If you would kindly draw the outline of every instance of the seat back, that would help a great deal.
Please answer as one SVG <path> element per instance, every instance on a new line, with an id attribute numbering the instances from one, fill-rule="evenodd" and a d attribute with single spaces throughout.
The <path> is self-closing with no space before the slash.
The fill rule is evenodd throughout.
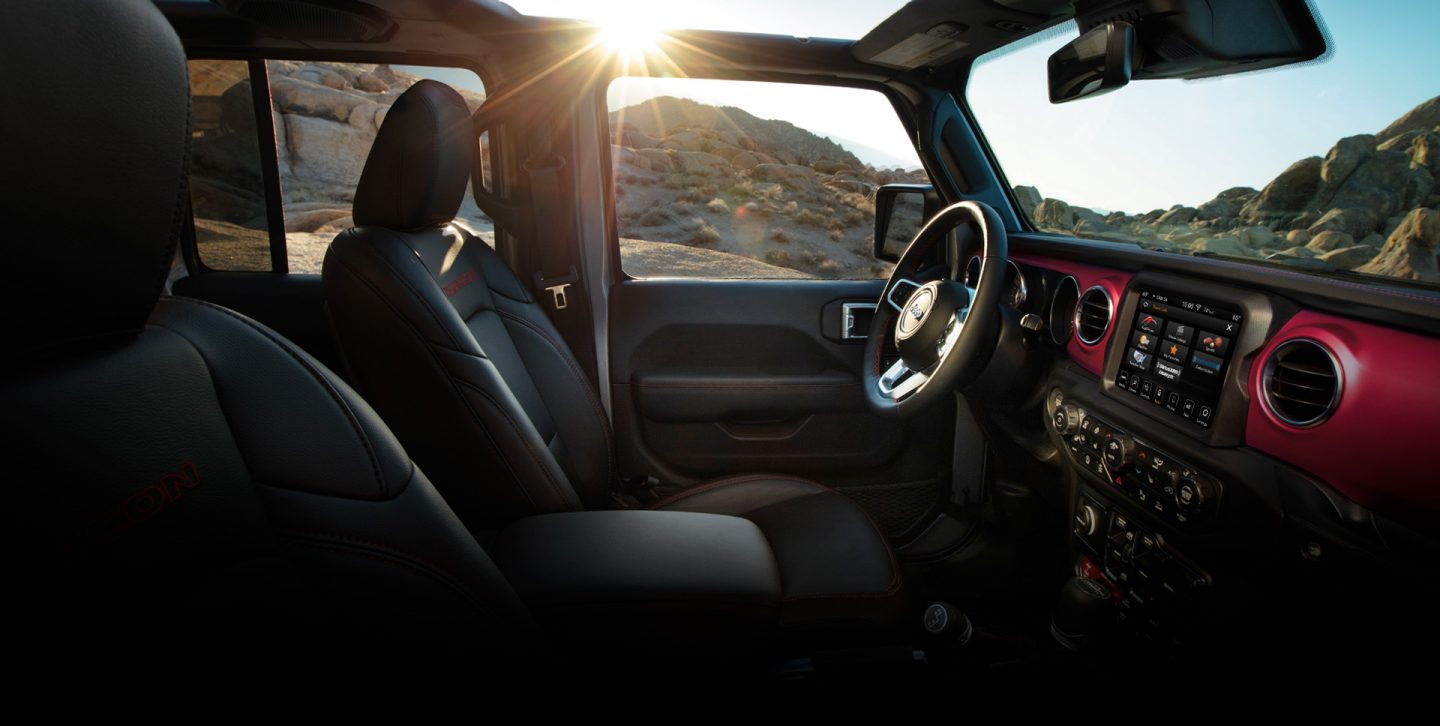
<path id="1" fill-rule="evenodd" d="M 606 505 L 610 494 L 613 452 L 608 421 L 596 394 L 563 340 L 527 288 L 481 238 L 454 223 L 478 144 L 467 106 L 455 90 L 435 81 L 420 81 L 398 98 L 381 127 L 357 189 L 353 216 L 358 226 L 340 233 L 326 254 L 323 275 L 328 310 L 353 383 L 381 414 L 466 524 L 477 529 L 494 527 L 528 514 L 569 511 Z"/>
<path id="2" fill-rule="evenodd" d="M 507 582 L 378 417 L 353 391 L 315 360 L 255 321 L 205 302 L 160 297 L 188 205 L 189 106 L 185 56 L 171 27 L 151 3 L 140 0 L 49 0 L 9 7 L 0 40 L 23 102 L 5 114 L 7 237 L 13 255 L 0 296 L 14 342 L 0 378 L 0 422 L 5 433 L 11 499 L 5 510 L 8 534 L 20 538 L 25 555 L 10 569 L 12 622 L 25 624 L 11 636 L 28 656 L 74 662 L 80 654 L 151 655 L 181 651 L 209 662 L 243 651 L 256 654 L 370 652 L 380 644 L 447 648 L 478 654 L 537 653 L 544 640 Z"/>

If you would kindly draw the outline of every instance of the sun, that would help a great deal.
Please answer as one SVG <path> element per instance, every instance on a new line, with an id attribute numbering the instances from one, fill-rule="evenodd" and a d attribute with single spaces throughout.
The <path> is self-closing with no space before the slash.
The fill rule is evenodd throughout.
<path id="1" fill-rule="evenodd" d="M 664 36 L 663 31 L 658 27 L 632 15 L 607 19 L 599 24 L 599 31 L 595 39 L 614 53 L 630 58 L 641 57 L 657 50 L 659 42 Z"/>

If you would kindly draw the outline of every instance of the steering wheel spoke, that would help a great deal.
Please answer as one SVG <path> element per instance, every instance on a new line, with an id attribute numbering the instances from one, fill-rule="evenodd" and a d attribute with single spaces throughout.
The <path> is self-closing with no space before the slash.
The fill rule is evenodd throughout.
<path id="1" fill-rule="evenodd" d="M 927 373 L 910 369 L 905 363 L 903 359 L 899 359 L 880 376 L 878 387 L 881 395 L 892 400 L 899 400 L 907 396 L 925 384 L 929 377 Z"/>
<path id="2" fill-rule="evenodd" d="M 917 289 L 923 286 L 917 282 L 908 278 L 901 278 L 896 280 L 890 288 L 885 301 L 898 312 L 903 311 L 904 307 L 904 301 Z M 901 298 L 900 302 L 895 301 L 897 294 L 903 287 L 908 290 Z"/>

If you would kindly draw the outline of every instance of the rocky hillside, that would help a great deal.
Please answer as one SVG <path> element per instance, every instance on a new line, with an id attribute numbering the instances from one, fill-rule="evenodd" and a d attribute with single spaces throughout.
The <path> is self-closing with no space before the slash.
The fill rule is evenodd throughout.
<path id="1" fill-rule="evenodd" d="M 832 141 L 783 121 L 760 119 L 738 108 L 709 106 L 685 99 L 660 97 L 611 113 L 619 228 L 623 238 L 696 247 L 751 258 L 806 275 L 825 277 L 867 277 L 887 272 L 872 256 L 874 189 L 883 183 L 923 180 L 923 173 L 875 169 Z"/>
<path id="2" fill-rule="evenodd" d="M 1103 213 L 1042 197 L 1036 187 L 1016 186 L 1015 193 L 1026 214 L 1041 229 L 1090 238 L 1139 243 L 1143 246 L 1176 251 L 1267 259 L 1318 269 L 1339 269 L 1440 283 L 1440 100 L 1438 96 L 1417 106 L 1381 131 L 1341 139 L 1324 155 L 1298 160 L 1261 190 L 1245 187 L 1228 188 L 1198 207 L 1178 205 L 1141 214 Z"/>

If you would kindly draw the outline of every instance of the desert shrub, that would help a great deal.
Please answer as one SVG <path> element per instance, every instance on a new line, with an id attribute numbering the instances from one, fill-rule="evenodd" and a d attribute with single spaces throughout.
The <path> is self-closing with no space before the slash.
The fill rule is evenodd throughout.
<path id="1" fill-rule="evenodd" d="M 673 219 L 670 213 L 662 207 L 651 207 L 638 217 L 638 223 L 642 226 L 651 227 L 662 226 L 671 222 Z"/>
<path id="2" fill-rule="evenodd" d="M 830 259 L 823 259 L 815 266 L 815 272 L 822 277 L 837 277 L 841 271 L 841 266 L 836 260 Z"/>
<path id="3" fill-rule="evenodd" d="M 827 216 L 809 209 L 803 209 L 796 215 L 795 220 L 798 224 L 822 228 L 826 226 L 827 220 Z"/>
<path id="4" fill-rule="evenodd" d="M 706 204 L 706 208 L 709 212 L 719 214 L 728 214 L 730 211 L 729 205 L 722 199 L 717 197 L 712 199 Z"/>
<path id="5" fill-rule="evenodd" d="M 712 225 L 708 223 L 703 223 L 693 230 L 688 241 L 693 245 L 707 245 L 714 244 L 720 241 L 721 236 L 718 230 Z"/>
<path id="6" fill-rule="evenodd" d="M 771 236 L 771 240 L 777 243 L 788 244 L 791 240 L 789 236 L 782 230 L 775 230 Z"/>
<path id="7" fill-rule="evenodd" d="M 731 186 L 728 191 L 730 196 L 738 198 L 747 198 L 754 195 L 754 189 L 753 182 L 748 179 L 742 179 Z"/>
<path id="8" fill-rule="evenodd" d="M 671 205 L 674 212 L 679 215 L 686 215 L 693 214 L 696 208 L 694 204 L 688 201 L 680 200 Z"/>
<path id="9" fill-rule="evenodd" d="M 764 256 L 764 261 L 772 265 L 788 267 L 792 265 L 792 259 L 788 251 L 782 250 L 770 250 Z"/>
<path id="10" fill-rule="evenodd" d="M 851 209 L 845 212 L 841 217 L 840 222 L 846 227 L 858 227 L 864 225 L 867 220 L 866 215 L 860 211 Z"/>
<path id="11" fill-rule="evenodd" d="M 751 185 L 753 190 L 757 197 L 766 200 L 777 201 L 783 195 L 784 189 L 775 183 L 755 191 L 752 181 Z"/>
<path id="12" fill-rule="evenodd" d="M 863 212 L 873 213 L 874 207 L 873 200 L 867 195 L 854 192 L 845 192 L 840 197 L 840 202 L 844 205 Z"/>
<path id="13" fill-rule="evenodd" d="M 832 241 L 839 242 L 844 238 L 844 229 L 833 227 L 828 231 L 828 236 Z"/>
<path id="14" fill-rule="evenodd" d="M 702 201 L 706 198 L 702 191 L 697 187 L 691 186 L 682 191 L 677 197 L 678 201 L 691 202 L 698 202 Z"/>
<path id="15" fill-rule="evenodd" d="M 664 180 L 664 187 L 672 189 L 682 189 L 686 187 L 685 181 L 683 175 L 671 174 Z"/>
<path id="16" fill-rule="evenodd" d="M 799 210 L 798 202 L 791 200 L 793 201 L 786 202 L 781 208 L 783 214 L 790 215 L 796 214 Z"/>

